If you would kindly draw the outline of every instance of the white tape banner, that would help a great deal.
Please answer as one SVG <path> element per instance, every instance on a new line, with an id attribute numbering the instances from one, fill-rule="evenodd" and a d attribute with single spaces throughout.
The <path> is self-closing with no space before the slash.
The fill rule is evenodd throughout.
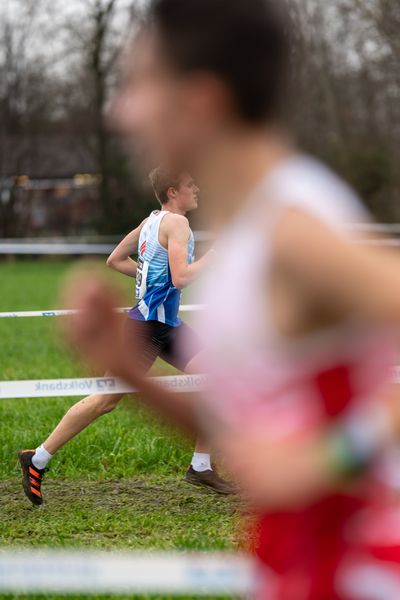
<path id="1" fill-rule="evenodd" d="M 0 399 L 60 397 L 69 397 L 84 396 L 94 394 L 100 395 L 117 394 L 133 394 L 139 392 L 119 378 L 111 377 L 95 378 L 68 378 L 41 380 L 28 380 L 0 381 Z M 203 374 L 187 375 L 168 376 L 152 378 L 153 382 L 162 387 L 180 393 L 205 392 L 208 387 L 208 376 Z M 400 366 L 393 368 L 393 383 L 400 384 Z"/>
<path id="2" fill-rule="evenodd" d="M 75 238 L 64 238 L 60 240 L 50 241 L 38 238 L 29 240 L 23 239 L 10 239 L 0 242 L 0 254 L 9 255 L 74 255 L 103 256 L 108 255 L 114 250 L 118 243 L 117 239 L 111 243 L 105 243 L 97 240 L 97 243 L 84 241 L 79 241 Z M 196 231 L 194 237 L 196 242 L 210 242 L 216 238 L 211 233 L 204 231 Z"/>
<path id="3" fill-rule="evenodd" d="M 139 392 L 119 378 L 111 377 L 96 378 L 68 378 L 41 380 L 28 380 L 0 381 L 0 399 L 60 397 L 69 397 L 84 396 L 94 394 L 100 395 L 115 394 L 131 394 Z M 205 392 L 208 387 L 208 376 L 203 374 L 187 375 L 168 376 L 152 378 L 153 382 L 162 387 L 180 393 Z M 393 369 L 393 383 L 400 384 L 400 365 Z"/>
<path id="4" fill-rule="evenodd" d="M 137 393 L 137 391 L 120 379 L 112 377 L 104 377 L 102 378 L 75 378 L 40 380 L 0 381 L 0 399 L 58 397 L 71 397 L 76 396 L 116 394 Z M 166 389 L 184 393 L 205 391 L 207 387 L 207 375 L 184 375 L 152 378 L 153 382 Z"/>
<path id="5" fill-rule="evenodd" d="M 27 311 L 16 311 L 0 312 L 0 318 L 14 318 L 45 317 L 56 317 L 63 316 L 72 315 L 77 313 L 77 311 L 72 309 L 68 310 L 53 310 L 49 310 Z M 182 305 L 180 308 L 180 312 L 194 312 L 199 311 L 204 309 L 204 305 L 196 305 Z M 119 307 L 118 312 L 122 313 L 126 313 L 130 311 L 132 307 L 125 307 L 120 309 Z"/>
<path id="6" fill-rule="evenodd" d="M 205 595 L 246 595 L 253 589 L 255 578 L 255 566 L 250 560 L 239 556 L 216 554 L 149 554 L 96 552 L 50 551 L 27 550 L 21 551 L 0 551 L 0 593 L 93 594 L 99 593 L 120 594 L 171 594 L 178 595 L 193 594 L 198 596 Z"/>

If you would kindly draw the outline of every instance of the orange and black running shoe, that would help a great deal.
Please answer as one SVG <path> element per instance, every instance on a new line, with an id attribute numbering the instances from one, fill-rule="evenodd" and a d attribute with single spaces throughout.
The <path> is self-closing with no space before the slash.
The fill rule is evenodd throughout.
<path id="1" fill-rule="evenodd" d="M 22 482 L 24 491 L 26 495 L 33 504 L 37 506 L 41 505 L 43 501 L 41 490 L 41 486 L 44 474 L 49 469 L 39 469 L 32 464 L 32 458 L 35 454 L 35 450 L 21 450 L 19 453 L 19 457 L 22 473 Z"/>

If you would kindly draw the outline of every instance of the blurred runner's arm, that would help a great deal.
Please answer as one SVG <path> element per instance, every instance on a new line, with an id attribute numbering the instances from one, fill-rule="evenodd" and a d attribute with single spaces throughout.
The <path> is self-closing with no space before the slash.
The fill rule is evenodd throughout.
<path id="1" fill-rule="evenodd" d="M 255 435 L 244 427 L 240 434 L 221 430 L 215 439 L 216 446 L 224 457 L 227 467 L 233 472 L 240 486 L 256 504 L 263 508 L 293 508 L 306 504 L 325 493 L 334 490 L 345 490 L 355 482 L 379 455 L 382 449 L 400 437 L 400 422 L 399 393 L 397 386 L 393 386 L 386 398 L 382 398 L 382 405 L 358 412 L 356 422 L 350 415 L 333 425 L 317 427 L 306 435 L 280 440 L 272 440 L 265 436 Z"/>
<path id="2" fill-rule="evenodd" d="M 301 211 L 292 209 L 285 215 L 276 232 L 276 256 L 280 268 L 284 270 L 294 289 L 302 298 L 318 302 L 323 309 L 344 319 L 360 319 L 381 326 L 397 326 L 400 334 L 400 256 L 393 251 L 373 248 L 354 243 L 338 235 L 330 228 L 320 221 Z"/>
<path id="3" fill-rule="evenodd" d="M 209 251 L 200 259 L 192 264 L 188 264 L 188 242 L 190 234 L 190 230 L 188 221 L 186 217 L 175 214 L 170 216 L 166 222 L 165 231 L 167 238 L 169 263 L 170 267 L 173 284 L 177 289 L 183 289 L 192 283 L 202 272 L 210 262 L 214 251 Z"/>
<path id="4" fill-rule="evenodd" d="M 139 238 L 142 229 L 147 220 L 146 218 L 138 227 L 127 235 L 114 250 L 107 260 L 107 266 L 125 275 L 132 277 L 136 277 L 137 267 L 137 263 L 130 257 L 134 254 L 137 254 Z"/>
<path id="5" fill-rule="evenodd" d="M 316 302 L 329 314 L 340 315 L 340 320 L 364 320 L 381 327 L 392 326 L 400 328 L 400 258 L 394 252 L 367 248 L 344 239 L 323 223 L 298 210 L 289 210 L 281 222 L 275 235 L 275 260 L 290 281 L 297 297 Z M 370 447 L 357 448 L 357 439 L 346 420 L 337 427 L 321 427 L 307 438 L 279 444 L 264 438 L 256 439 L 244 432 L 239 443 L 232 436 L 220 437 L 221 450 L 227 458 L 242 485 L 253 497 L 264 505 L 288 503 L 297 486 L 305 499 L 357 475 L 357 470 L 367 467 L 379 451 L 389 443 L 400 438 L 400 407 L 398 386 L 393 386 L 381 403 L 378 410 L 359 414 L 359 426 L 369 433 Z M 260 472 L 268 473 L 267 477 L 259 477 Z M 247 448 L 246 454 L 240 453 L 243 447 Z M 292 497 L 299 499 L 299 492 Z"/>

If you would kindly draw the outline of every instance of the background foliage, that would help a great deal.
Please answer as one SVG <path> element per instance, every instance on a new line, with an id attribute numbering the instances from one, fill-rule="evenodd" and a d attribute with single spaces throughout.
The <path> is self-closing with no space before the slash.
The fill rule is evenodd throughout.
<path id="1" fill-rule="evenodd" d="M 147 211 L 150 200 L 133 175 L 121 142 L 113 137 L 104 124 L 104 111 L 117 78 L 117 58 L 130 30 L 134 26 L 143 3 L 138 0 L 83 0 L 66 3 L 61 0 L 8 0 L 0 6 L 0 176 L 3 188 L 5 179 L 26 173 L 30 176 L 41 176 L 46 164 L 46 175 L 69 176 L 77 172 L 93 172 L 101 175 L 95 195 L 92 228 L 94 232 L 120 234 Z M 400 5 L 398 0 L 333 0 L 328 3 L 317 0 L 289 0 L 294 26 L 292 100 L 290 113 L 299 141 L 306 150 L 324 159 L 354 185 L 380 221 L 400 220 L 400 171 L 398 164 L 400 133 Z M 12 185 L 0 203 L 0 235 L 11 236 L 24 234 L 17 208 L 17 192 Z"/>

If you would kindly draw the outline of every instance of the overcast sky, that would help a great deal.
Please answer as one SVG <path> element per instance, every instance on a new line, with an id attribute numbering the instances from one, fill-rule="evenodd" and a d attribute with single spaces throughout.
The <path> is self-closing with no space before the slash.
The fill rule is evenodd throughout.
<path id="1" fill-rule="evenodd" d="M 8 21 L 24 41 L 27 55 L 44 59 L 50 70 L 62 76 L 73 58 L 74 40 L 68 26 L 75 30 L 83 29 L 87 23 L 87 5 L 95 0 L 0 0 L 0 26 Z M 126 11 L 132 4 L 132 0 L 117 0 L 118 11 L 114 20 L 114 28 L 123 30 L 126 23 Z M 147 0 L 135 0 L 139 7 L 145 4 Z"/>
<path id="2" fill-rule="evenodd" d="M 32 56 L 43 57 L 49 65 L 50 70 L 62 76 L 73 59 L 73 37 L 66 27 L 67 23 L 74 24 L 74 29 L 84 28 L 87 21 L 87 6 L 96 0 L 0 0 L 0 22 L 5 19 L 12 22 L 15 27 L 26 27 L 29 40 L 26 51 Z M 307 14 L 317 2 L 323 8 L 321 12 L 324 29 L 328 37 L 336 31 L 340 31 L 343 24 L 343 15 L 337 11 L 338 0 L 329 3 L 322 0 L 297 0 L 300 4 L 304 13 L 304 18 L 307 19 Z M 357 43 L 355 39 L 349 38 L 339 47 L 334 48 L 339 60 L 343 61 L 354 68 L 360 66 L 360 56 L 355 49 Z M 117 0 L 118 13 L 114 22 L 116 27 L 123 31 L 126 20 L 126 10 L 134 0 Z M 373 58 L 379 50 L 375 43 L 369 41 L 366 35 L 363 52 L 364 56 Z M 148 0 L 136 0 L 135 4 L 140 7 L 146 4 Z M 360 27 L 360 23 L 354 23 L 355 38 Z M 375 0 L 363 0 L 370 5 Z M 29 13 L 30 7 L 34 14 L 32 19 Z"/>

